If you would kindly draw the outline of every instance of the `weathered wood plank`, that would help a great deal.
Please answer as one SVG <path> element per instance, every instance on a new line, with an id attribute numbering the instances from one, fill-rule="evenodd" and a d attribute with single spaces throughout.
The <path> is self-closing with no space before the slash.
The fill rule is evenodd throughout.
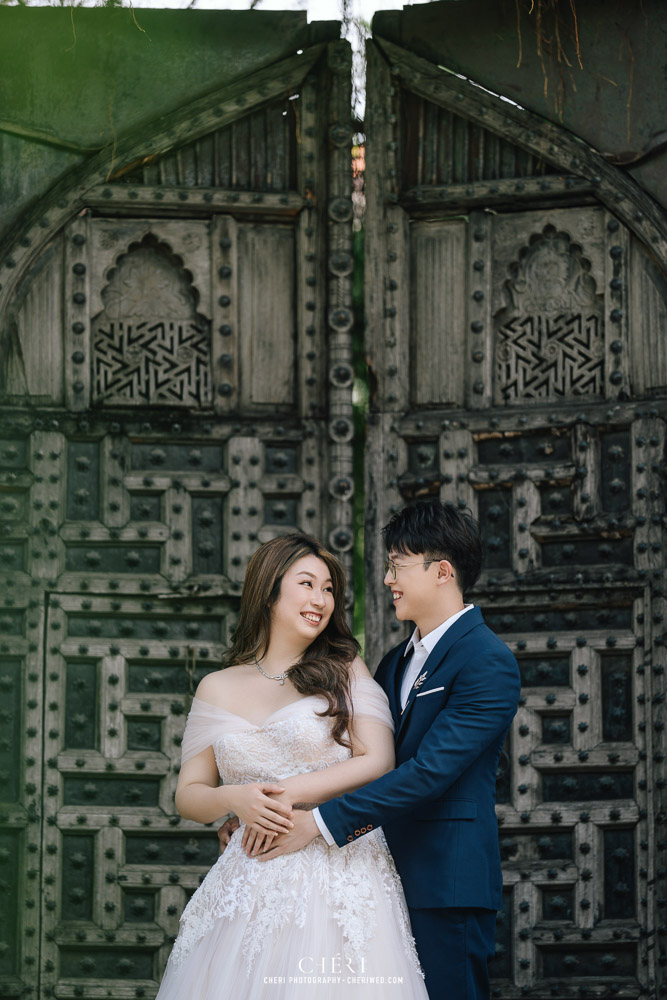
<path id="1" fill-rule="evenodd" d="M 470 471 L 475 455 L 473 438 L 469 431 L 450 428 L 442 431 L 439 441 L 439 459 L 442 476 L 442 485 L 440 491 L 440 500 L 453 502 L 461 508 L 468 507 L 475 517 L 477 512 L 477 499 L 476 492 L 470 478 Z"/>
<path id="2" fill-rule="evenodd" d="M 295 231 L 295 268 L 294 272 L 296 309 L 295 345 L 298 362 L 295 378 L 298 410 L 303 419 L 315 419 L 321 414 L 326 391 L 324 380 L 327 362 L 327 333 L 326 320 L 327 304 L 326 247 L 324 215 L 327 198 L 328 171 L 317 125 L 318 113 L 323 98 L 321 77 L 309 78 L 302 85 L 297 105 L 289 114 L 298 113 L 300 141 L 297 146 L 296 172 L 298 189 L 304 196 Z M 331 300 L 330 306 L 339 305 Z"/>
<path id="3" fill-rule="evenodd" d="M 393 347 L 385 343 L 385 290 L 387 255 L 391 254 L 396 259 L 397 250 L 385 242 L 385 199 L 391 192 L 386 171 L 396 171 L 395 143 L 392 127 L 393 111 L 391 78 L 387 66 L 374 44 L 369 42 L 367 46 L 368 71 L 367 86 L 367 100 L 374 110 L 367 127 L 367 152 L 365 176 L 366 198 L 365 241 L 365 280 L 364 284 L 366 331 L 366 348 L 373 392 L 371 406 L 376 406 L 375 393 L 380 389 L 381 394 L 377 402 L 384 404 L 386 394 L 379 383 L 381 367 L 387 354 L 391 354 Z M 389 361 L 394 364 L 394 359 L 390 356 Z"/>
<path id="4" fill-rule="evenodd" d="M 238 228 L 239 314 L 239 350 L 242 406 L 250 410 L 275 406 L 286 410 L 293 404 L 295 397 L 295 346 L 294 286 L 295 280 L 294 235 L 292 227 L 244 224 Z"/>
<path id="5" fill-rule="evenodd" d="M 447 404 L 461 405 L 464 400 L 464 386 L 459 374 L 465 367 L 468 342 L 465 319 L 466 307 L 465 249 L 467 225 L 461 221 L 416 223 L 410 229 L 410 275 L 412 352 L 411 379 L 411 397 L 416 405 Z"/>
<path id="6" fill-rule="evenodd" d="M 53 586 L 64 569 L 65 549 L 59 533 L 65 510 L 67 482 L 66 443 L 63 435 L 57 431 L 38 431 L 33 434 L 30 443 L 30 467 L 34 470 L 35 479 L 31 494 L 31 541 L 26 568 L 33 579 L 38 579 Z"/>
<path id="7" fill-rule="evenodd" d="M 239 593 L 249 558 L 259 545 L 259 533 L 264 521 L 264 496 L 258 483 L 264 460 L 262 443 L 256 438 L 238 436 L 230 442 L 229 451 L 234 475 L 227 501 L 228 514 L 225 519 L 223 563 L 226 574 Z"/>
<path id="8" fill-rule="evenodd" d="M 629 313 L 630 337 L 630 355 L 620 359 L 623 368 L 630 365 L 630 379 L 634 392 L 640 395 L 653 389 L 667 386 L 667 345 L 662 333 L 667 327 L 667 286 L 664 273 L 653 261 L 650 249 L 642 246 L 638 241 L 632 241 L 630 248 L 630 272 L 627 289 L 628 299 L 618 307 Z"/>
<path id="9" fill-rule="evenodd" d="M 468 265 L 461 266 L 460 288 L 464 298 L 459 318 L 464 355 L 458 365 L 458 378 L 463 374 L 465 382 L 464 396 L 467 407 L 471 410 L 489 407 L 494 397 L 495 357 L 496 344 L 492 314 L 494 265 L 492 220 L 488 213 L 472 212 L 467 225 L 467 245 L 462 253 Z M 453 370 L 451 377 L 456 377 Z"/>
<path id="10" fill-rule="evenodd" d="M 615 215 L 605 212 L 606 251 L 605 258 L 605 309 L 606 317 L 605 340 L 605 375 L 606 395 L 612 399 L 617 398 L 626 399 L 630 391 L 631 358 L 635 352 L 643 353 L 640 341 L 642 327 L 638 328 L 635 342 L 631 346 L 629 324 L 630 281 L 632 276 L 630 257 L 631 236 L 627 228 L 619 223 Z"/>
<path id="11" fill-rule="evenodd" d="M 3 392 L 10 398 L 32 397 L 35 403 L 52 401 L 56 404 L 62 404 L 65 397 L 65 352 L 63 332 L 64 258 L 64 239 L 61 235 L 35 263 L 33 276 L 27 275 L 27 289 L 9 316 L 9 343 L 4 343 L 0 369 L 3 373 Z M 69 316 L 73 308 L 81 312 L 81 307 L 68 301 L 66 311 Z M 70 331 L 66 336 L 68 341 L 73 335 Z"/>
<path id="12" fill-rule="evenodd" d="M 124 485 L 123 479 L 130 462 L 130 441 L 124 436 L 116 436 L 108 435 L 101 443 L 101 463 L 100 502 L 102 515 L 108 528 L 113 530 L 124 529 L 130 518 L 130 496 Z M 64 537 L 64 528 L 60 535 Z M 74 540 L 73 532 L 70 537 Z"/>
<path id="13" fill-rule="evenodd" d="M 531 529 L 535 521 L 539 518 L 541 511 L 541 502 L 539 490 L 534 480 L 528 477 L 520 483 L 514 483 L 512 501 L 512 557 L 514 567 L 517 573 L 524 574 L 541 567 L 541 554 L 540 547 Z"/>
<path id="14" fill-rule="evenodd" d="M 223 414 L 238 410 L 241 397 L 240 380 L 241 328 L 240 311 L 238 233 L 236 220 L 231 215 L 216 215 L 212 223 L 211 252 L 212 257 L 211 272 L 215 288 L 212 298 L 211 353 L 213 372 L 213 398 L 216 411 Z"/>
<path id="15" fill-rule="evenodd" d="M 397 621 L 390 592 L 381 582 L 384 576 L 383 564 L 387 556 L 380 530 L 393 514 L 404 506 L 398 488 L 397 471 L 407 466 L 407 446 L 405 441 L 393 433 L 393 423 L 391 414 L 380 415 L 371 413 L 369 418 L 365 457 L 366 516 L 365 523 L 365 572 L 367 584 L 366 595 L 366 657 L 370 670 L 374 671 L 385 652 L 408 634 L 408 627 Z"/>
<path id="16" fill-rule="evenodd" d="M 595 189 L 593 184 L 584 178 L 572 175 L 564 176 L 550 176 L 548 180 L 542 178 L 524 177 L 519 173 L 507 178 L 491 181 L 487 179 L 462 183 L 435 184 L 409 188 L 401 193 L 400 204 L 417 217 L 436 212 L 450 214 L 457 210 L 492 208 L 496 210 L 509 209 L 522 204 L 532 208 L 536 200 L 544 207 L 550 206 L 557 207 L 561 204 L 583 199 L 591 203 Z"/>
<path id="17" fill-rule="evenodd" d="M 342 41 L 329 44 L 327 51 L 329 169 L 327 199 L 328 228 L 327 265 L 328 297 L 327 330 L 329 422 L 328 464 L 329 480 L 327 486 L 328 544 L 342 561 L 348 577 L 347 608 L 351 619 L 353 595 L 353 560 L 355 537 L 353 518 L 354 471 L 353 452 L 353 336 L 354 316 L 352 300 L 352 231 L 353 215 L 351 163 L 351 80 L 352 54 L 349 42 Z"/>
<path id="18" fill-rule="evenodd" d="M 229 212 L 249 214 L 268 213 L 272 215 L 292 217 L 304 206 L 304 198 L 295 192 L 249 191 L 236 190 L 228 184 L 224 184 L 225 178 L 221 177 L 221 187 L 202 187 L 190 188 L 166 181 L 159 187 L 142 186 L 130 187 L 126 184 L 106 185 L 91 189 L 86 200 L 90 207 L 109 210 L 113 204 L 120 214 L 134 215 L 137 210 L 150 210 L 152 214 L 158 210 L 170 211 L 186 202 L 191 212 Z M 129 191 L 133 199 L 127 201 Z"/>

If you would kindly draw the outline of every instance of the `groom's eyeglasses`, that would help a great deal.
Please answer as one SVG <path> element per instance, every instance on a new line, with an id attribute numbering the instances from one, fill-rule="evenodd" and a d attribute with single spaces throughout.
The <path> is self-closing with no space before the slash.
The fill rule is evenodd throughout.
<path id="1" fill-rule="evenodd" d="M 412 566 L 421 565 L 429 566 L 433 562 L 437 560 L 433 557 L 432 559 L 409 563 L 401 564 L 397 564 L 390 560 L 385 560 L 383 566 L 384 564 L 385 577 L 388 573 L 392 581 L 396 581 L 398 571 Z"/>

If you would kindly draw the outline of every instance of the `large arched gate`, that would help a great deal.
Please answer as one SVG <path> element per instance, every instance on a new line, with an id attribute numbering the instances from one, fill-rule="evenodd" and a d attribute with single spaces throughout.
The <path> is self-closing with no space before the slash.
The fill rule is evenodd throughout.
<path id="1" fill-rule="evenodd" d="M 319 536 L 351 566 L 352 474 L 350 55 L 348 43 L 335 40 L 312 46 L 119 142 L 110 171 L 107 153 L 68 179 L 25 222 L 2 261 L 0 386 L 2 391 L 0 458 L 0 644 L 3 729 L 0 855 L 5 886 L 19 902 L 19 921 L 8 906 L 0 914 L 0 969 L 4 996 L 153 997 L 185 901 L 217 854 L 216 835 L 175 815 L 173 798 L 185 713 L 198 676 L 215 665 L 233 627 L 246 560 L 262 540 L 298 526 Z"/>
<path id="2" fill-rule="evenodd" d="M 368 662 L 404 634 L 380 581 L 380 527 L 406 500 L 434 495 L 471 507 L 483 525 L 487 565 L 473 598 L 519 659 L 524 691 L 498 777 L 498 813 L 506 905 L 499 919 L 493 997 L 653 996 L 664 991 L 664 749 L 664 462 L 667 367 L 664 339 L 667 300 L 665 216 L 637 186 L 570 133 L 376 35 L 368 47 L 366 309 L 372 395 L 368 434 L 366 542 L 367 578 L 378 582 L 366 595 Z"/>
<path id="3" fill-rule="evenodd" d="M 174 815 L 173 794 L 187 697 L 228 641 L 247 558 L 262 538 L 298 526 L 322 536 L 350 567 L 352 546 L 352 361 L 349 47 L 322 32 L 325 41 L 117 142 L 111 163 L 102 155 L 65 181 L 22 222 L 0 262 L 0 782 L 0 879 L 20 909 L 0 908 L 0 996 L 152 997 L 184 902 L 217 852 L 213 834 Z M 473 507 L 484 527 L 488 564 L 474 599 L 519 657 L 525 690 L 499 774 L 499 817 L 507 902 L 499 921 L 493 992 L 498 997 L 652 996 L 664 993 L 664 597 L 663 586 L 666 245 L 664 216 L 636 185 L 565 131 L 377 36 L 368 48 L 366 313 L 371 392 L 366 469 L 367 658 L 371 667 L 400 634 L 381 584 L 380 525 L 406 500 L 437 494 Z"/>

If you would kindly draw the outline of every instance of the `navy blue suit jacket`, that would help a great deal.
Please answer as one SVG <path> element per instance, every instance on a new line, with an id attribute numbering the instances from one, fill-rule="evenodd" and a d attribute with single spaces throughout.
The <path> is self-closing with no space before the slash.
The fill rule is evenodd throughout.
<path id="1" fill-rule="evenodd" d="M 413 907 L 484 907 L 498 910 L 502 905 L 502 883 L 495 804 L 496 771 L 500 752 L 518 705 L 520 678 L 517 662 L 510 650 L 486 625 L 477 606 L 460 617 L 441 637 L 419 674 L 428 673 L 418 689 L 412 688 L 405 710 L 401 713 L 400 694 L 407 641 L 394 648 L 383 659 L 374 677 L 387 693 L 396 728 L 396 768 L 360 789 L 320 805 L 320 813 L 337 844 L 341 847 L 381 825 L 401 876 L 408 904 Z"/>

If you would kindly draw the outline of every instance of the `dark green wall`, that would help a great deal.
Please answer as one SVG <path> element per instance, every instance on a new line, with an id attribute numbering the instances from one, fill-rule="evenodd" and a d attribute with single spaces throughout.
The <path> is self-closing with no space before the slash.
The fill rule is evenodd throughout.
<path id="1" fill-rule="evenodd" d="M 340 28 L 338 22 L 319 22 L 308 26 L 305 12 L 160 11 L 117 9 L 0 7 L 0 232 L 6 229 L 24 208 L 52 186 L 66 171 L 92 153 L 78 152 L 114 142 L 114 137 L 259 69 L 287 57 L 318 40 L 339 38 Z"/>

